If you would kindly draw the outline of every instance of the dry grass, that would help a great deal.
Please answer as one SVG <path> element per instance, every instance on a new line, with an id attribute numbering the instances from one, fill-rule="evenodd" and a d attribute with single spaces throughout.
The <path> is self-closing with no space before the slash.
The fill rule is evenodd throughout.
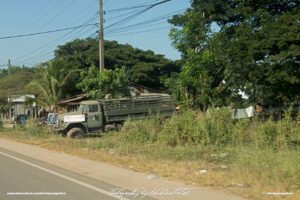
<path id="1" fill-rule="evenodd" d="M 226 125 L 228 133 L 233 128 L 234 140 L 230 138 L 225 138 L 226 134 L 218 139 L 216 134 L 223 126 L 222 122 L 209 130 L 215 130 L 214 136 L 217 142 L 221 139 L 228 142 L 228 145 L 205 144 L 200 139 L 198 144 L 191 144 L 192 138 L 188 139 L 182 135 L 183 141 L 175 140 L 182 145 L 174 145 L 175 139 L 168 137 L 165 127 L 154 118 L 144 122 L 128 122 L 121 133 L 107 133 L 101 137 L 72 140 L 53 135 L 47 131 L 42 131 L 37 127 L 30 127 L 26 129 L 4 130 L 0 133 L 0 137 L 11 139 L 21 142 L 35 145 L 45 148 L 97 161 L 104 162 L 139 172 L 152 173 L 173 180 L 180 180 L 190 184 L 222 189 L 227 192 L 254 199 L 300 199 L 300 165 L 299 146 L 290 144 L 283 136 L 287 134 L 290 138 L 299 139 L 299 128 L 288 122 L 278 124 L 271 122 L 259 124 L 242 121 Z M 187 118 L 174 120 L 169 123 L 168 130 L 173 133 L 172 128 L 184 130 L 175 134 L 190 134 L 195 135 L 197 131 L 200 131 L 205 141 L 211 138 L 204 138 L 208 135 L 204 132 L 207 124 L 198 124 L 202 116 L 197 114 L 196 120 L 189 120 L 191 113 L 188 113 Z M 294 192 L 292 196 L 267 196 L 265 192 Z M 155 131 L 164 130 L 165 137 L 161 139 Z M 194 172 L 206 169 L 208 173 L 198 175 Z M 141 132 L 141 136 L 135 141 L 133 136 Z M 160 141 L 165 138 L 170 144 Z M 182 126 L 182 121 L 190 121 Z M 210 120 L 208 125 L 213 125 Z M 129 133 L 133 135 L 125 135 Z M 225 170 L 222 166 L 226 166 Z"/>
<path id="2" fill-rule="evenodd" d="M 241 168 L 240 164 L 232 165 L 228 165 L 226 162 L 222 163 L 221 162 L 215 163 L 200 159 L 192 161 L 183 160 L 181 161 L 176 161 L 168 159 L 153 159 L 149 160 L 149 156 L 141 154 L 129 154 L 115 150 L 115 153 L 111 154 L 109 148 L 96 149 L 90 148 L 82 144 L 86 143 L 92 146 L 96 141 L 101 139 L 95 138 L 76 140 L 72 140 L 53 136 L 46 139 L 29 138 L 24 139 L 24 133 L 18 132 L 13 132 L 11 133 L 0 133 L 0 136 L 8 139 L 12 139 L 20 142 L 34 145 L 56 151 L 66 153 L 72 155 L 97 161 L 104 162 L 139 172 L 150 173 L 154 173 L 162 177 L 165 177 L 171 180 L 179 180 L 184 181 L 188 184 L 203 186 L 207 186 L 224 190 L 226 192 L 236 194 L 245 197 L 256 199 L 270 199 L 270 197 L 262 194 L 266 192 L 286 192 L 291 186 L 287 183 L 282 182 L 280 185 L 267 185 L 262 181 L 262 177 L 258 177 L 255 173 L 251 173 L 248 168 Z M 276 199 L 288 199 L 295 200 L 299 198 L 299 191 L 291 190 L 296 194 L 292 196 L 276 196 Z M 196 175 L 195 172 L 203 169 L 206 169 L 209 173 L 205 174 Z M 226 165 L 228 169 L 222 169 L 221 165 Z M 243 184 L 243 187 L 239 187 L 238 184 Z M 17 135 L 21 135 L 21 138 L 15 137 Z"/>

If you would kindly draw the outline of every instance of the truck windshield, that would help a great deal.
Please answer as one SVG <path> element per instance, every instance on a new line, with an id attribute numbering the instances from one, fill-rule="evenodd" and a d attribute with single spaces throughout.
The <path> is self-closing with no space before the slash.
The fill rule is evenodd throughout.
<path id="1" fill-rule="evenodd" d="M 80 104 L 79 110 L 80 112 L 85 113 L 87 112 L 87 106 L 83 104 L 81 106 Z"/>

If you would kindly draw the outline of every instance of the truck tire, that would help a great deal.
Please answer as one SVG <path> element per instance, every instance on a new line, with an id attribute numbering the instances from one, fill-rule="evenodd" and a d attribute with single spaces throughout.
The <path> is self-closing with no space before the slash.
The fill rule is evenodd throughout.
<path id="1" fill-rule="evenodd" d="M 113 125 L 105 125 L 104 130 L 104 132 L 115 131 L 117 131 L 117 126 Z"/>
<path id="2" fill-rule="evenodd" d="M 84 131 L 80 128 L 77 127 L 73 128 L 72 128 L 68 131 L 67 136 L 69 138 L 75 139 L 79 138 L 83 138 L 85 134 L 84 135 Z"/>
<path id="3" fill-rule="evenodd" d="M 117 132 L 120 132 L 122 129 L 122 124 L 117 124 Z"/>

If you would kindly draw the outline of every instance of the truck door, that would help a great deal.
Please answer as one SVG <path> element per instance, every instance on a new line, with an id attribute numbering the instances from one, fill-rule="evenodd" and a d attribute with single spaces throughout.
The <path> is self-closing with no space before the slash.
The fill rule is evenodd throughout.
<path id="1" fill-rule="evenodd" d="M 88 105 L 88 111 L 87 124 L 89 129 L 92 128 L 101 128 L 103 125 L 102 115 L 101 111 L 100 106 L 99 104 L 92 104 Z"/>

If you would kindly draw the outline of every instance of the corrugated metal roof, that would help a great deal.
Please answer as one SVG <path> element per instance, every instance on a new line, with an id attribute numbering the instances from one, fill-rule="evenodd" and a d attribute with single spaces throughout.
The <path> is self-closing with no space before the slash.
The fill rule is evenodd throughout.
<path id="1" fill-rule="evenodd" d="M 24 95 L 12 95 L 8 97 L 8 101 L 15 103 L 22 103 L 26 101 L 26 98 L 33 98 L 34 100 L 35 96 L 33 95 L 28 94 Z"/>
<path id="2" fill-rule="evenodd" d="M 81 95 L 77 95 L 64 99 L 59 101 L 58 104 L 59 105 L 68 104 L 73 102 L 76 101 L 84 99 L 86 96 L 87 98 L 87 94 L 79 94 Z"/>

